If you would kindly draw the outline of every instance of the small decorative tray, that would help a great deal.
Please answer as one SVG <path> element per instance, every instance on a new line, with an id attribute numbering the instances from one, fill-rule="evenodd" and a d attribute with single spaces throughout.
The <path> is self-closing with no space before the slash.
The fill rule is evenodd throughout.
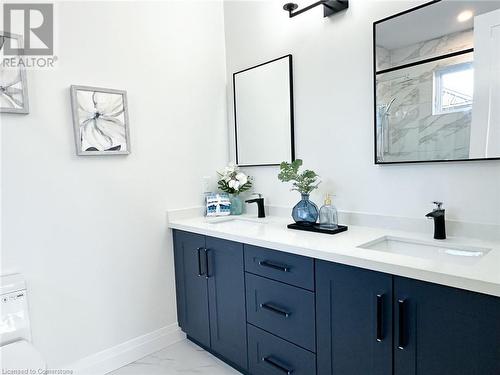
<path id="1" fill-rule="evenodd" d="M 337 228 L 333 229 L 320 228 L 320 224 L 317 223 L 312 225 L 301 225 L 296 223 L 292 223 L 287 226 L 289 229 L 300 230 L 329 234 L 335 234 L 349 230 L 348 229 L 348 227 L 343 225 L 338 225 Z"/>

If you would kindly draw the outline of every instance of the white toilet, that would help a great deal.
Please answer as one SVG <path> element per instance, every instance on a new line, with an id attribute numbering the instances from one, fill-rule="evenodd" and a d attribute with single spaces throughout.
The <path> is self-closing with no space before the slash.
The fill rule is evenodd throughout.
<path id="1" fill-rule="evenodd" d="M 0 353 L 2 373 L 16 373 L 16 371 L 24 371 L 35 370 L 37 374 L 46 370 L 46 364 L 42 356 L 31 343 L 31 333 L 25 279 L 19 274 L 13 274 L 11 275 L 1 276 L 1 281 L 0 290 L 1 294 L 0 329 Z"/>

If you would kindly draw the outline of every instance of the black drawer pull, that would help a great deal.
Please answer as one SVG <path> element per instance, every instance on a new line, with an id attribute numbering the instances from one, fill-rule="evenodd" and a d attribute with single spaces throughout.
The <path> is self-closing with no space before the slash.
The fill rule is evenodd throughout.
<path id="1" fill-rule="evenodd" d="M 376 299 L 376 341 L 381 342 L 383 339 L 383 294 L 377 294 Z"/>
<path id="2" fill-rule="evenodd" d="M 278 270 L 285 272 L 289 272 L 290 271 L 290 267 L 289 266 L 276 263 L 269 261 L 265 260 L 263 261 L 259 261 L 259 265 L 270 268 Z"/>
<path id="3" fill-rule="evenodd" d="M 287 311 L 268 303 L 263 303 L 259 305 L 261 306 L 260 307 L 267 310 L 283 316 L 287 318 L 288 317 L 292 314 L 291 313 Z"/>
<path id="4" fill-rule="evenodd" d="M 209 279 L 210 275 L 209 268 L 209 249 L 205 248 L 204 247 L 205 259 L 206 267 L 206 271 L 205 275 L 206 279 Z"/>
<path id="5" fill-rule="evenodd" d="M 202 247 L 198 247 L 200 248 L 197 248 L 197 252 L 198 270 L 198 275 L 199 277 L 203 276 L 203 273 L 201 267 L 201 256 L 200 252 L 204 249 Z"/>
<path id="6" fill-rule="evenodd" d="M 285 365 L 279 363 L 275 360 L 270 357 L 263 357 L 262 360 L 264 362 L 279 370 L 288 375 L 291 375 L 294 370 L 289 368 L 285 367 Z"/>
<path id="7" fill-rule="evenodd" d="M 397 304 L 398 302 L 398 317 L 399 321 L 398 328 L 398 349 L 403 350 L 406 344 L 406 332 L 405 318 L 406 320 L 405 313 L 405 309 L 406 301 L 403 299 L 398 299 Z"/>

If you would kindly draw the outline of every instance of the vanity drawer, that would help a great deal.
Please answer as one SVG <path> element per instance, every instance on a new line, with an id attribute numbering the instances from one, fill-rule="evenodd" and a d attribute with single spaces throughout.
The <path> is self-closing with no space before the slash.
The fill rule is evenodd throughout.
<path id="1" fill-rule="evenodd" d="M 246 274 L 247 321 L 252 324 L 287 340 L 315 353 L 315 304 L 314 293 L 309 291 L 247 273 Z"/>
<path id="2" fill-rule="evenodd" d="M 248 348 L 249 370 L 250 374 L 267 375 L 277 375 L 281 374 L 286 375 L 312 375 L 316 374 L 316 356 L 312 353 L 255 327 L 248 325 Z"/>
<path id="3" fill-rule="evenodd" d="M 314 290 L 314 266 L 313 259 L 301 256 L 249 245 L 245 245 L 244 249 L 245 257 L 245 270 L 252 273 L 310 290 Z"/>

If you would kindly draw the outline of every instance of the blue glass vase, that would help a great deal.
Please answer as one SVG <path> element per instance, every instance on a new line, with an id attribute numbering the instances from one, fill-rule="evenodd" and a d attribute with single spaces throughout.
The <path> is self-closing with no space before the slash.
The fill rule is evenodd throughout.
<path id="1" fill-rule="evenodd" d="M 309 194 L 302 194 L 302 198 L 294 207 L 292 211 L 292 216 L 294 220 L 297 224 L 302 225 L 308 226 L 312 225 L 317 222 L 319 211 L 317 205 L 313 202 L 309 200 Z"/>

